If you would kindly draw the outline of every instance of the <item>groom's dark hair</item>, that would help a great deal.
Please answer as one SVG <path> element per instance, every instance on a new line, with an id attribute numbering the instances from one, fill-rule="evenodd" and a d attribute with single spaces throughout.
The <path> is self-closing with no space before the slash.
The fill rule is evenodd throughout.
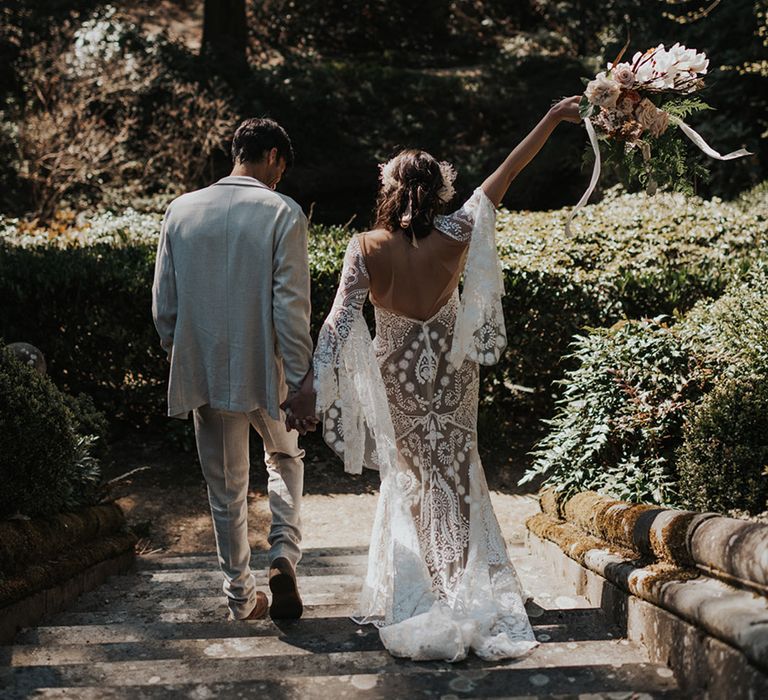
<path id="1" fill-rule="evenodd" d="M 244 162 L 257 162 L 262 160 L 265 154 L 273 148 L 277 149 L 278 156 L 285 159 L 287 167 L 292 167 L 294 159 L 294 153 L 290 138 L 284 128 L 275 121 L 267 118 L 251 118 L 241 122 L 234 135 L 231 152 L 233 163 Z"/>

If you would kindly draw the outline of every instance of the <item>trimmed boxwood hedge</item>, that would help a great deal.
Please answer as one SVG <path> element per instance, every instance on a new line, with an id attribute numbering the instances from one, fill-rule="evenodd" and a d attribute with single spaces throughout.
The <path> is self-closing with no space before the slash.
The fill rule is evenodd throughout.
<path id="1" fill-rule="evenodd" d="M 510 345 L 499 365 L 484 372 L 485 391 L 483 397 L 485 410 L 545 415 L 552 409 L 553 384 L 569 366 L 568 348 L 573 336 L 584 328 L 610 325 L 625 317 L 653 316 L 687 310 L 699 299 L 720 295 L 728 281 L 738 276 L 765 252 L 768 210 L 762 188 L 730 204 L 662 193 L 654 198 L 612 190 L 601 203 L 586 207 L 575 221 L 573 236 L 564 234 L 565 209 L 548 212 L 499 212 L 499 242 L 506 286 L 504 307 Z M 44 349 L 54 381 L 73 392 L 87 391 L 111 417 L 139 426 L 163 424 L 166 366 L 150 319 L 150 294 L 155 243 L 161 215 L 126 211 L 120 214 L 103 213 L 44 230 L 11 219 L 0 223 L 0 334 L 8 339 L 29 341 Z M 341 227 L 312 226 L 310 240 L 313 305 L 312 323 L 315 334 L 333 299 L 345 246 L 352 231 Z"/>
<path id="2" fill-rule="evenodd" d="M 693 412 L 685 427 L 682 444 L 678 454 L 677 468 L 679 479 L 680 498 L 682 505 L 693 510 L 707 510 L 725 512 L 736 510 L 758 515 L 768 509 L 768 375 L 757 374 L 745 376 L 723 378 Z"/>
<path id="3" fill-rule="evenodd" d="M 88 399 L 82 396 L 75 398 L 63 394 L 47 376 L 40 375 L 35 369 L 22 363 L 0 343 L 0 485 L 0 519 L 19 513 L 28 516 L 42 516 L 94 502 L 100 477 L 100 466 L 91 453 L 93 439 L 99 434 L 79 432 L 83 430 L 97 431 L 103 427 L 104 420 Z M 84 410 L 79 418 L 73 413 L 72 408 Z"/>

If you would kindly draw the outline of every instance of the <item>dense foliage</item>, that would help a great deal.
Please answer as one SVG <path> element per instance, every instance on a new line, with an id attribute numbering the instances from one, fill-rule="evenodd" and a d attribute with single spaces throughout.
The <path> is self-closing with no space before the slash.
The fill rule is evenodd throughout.
<path id="1" fill-rule="evenodd" d="M 0 491 L 0 518 L 20 513 L 27 516 L 46 515 L 93 502 L 100 479 L 100 466 L 91 452 L 98 435 L 79 432 L 84 429 L 97 431 L 104 428 L 104 419 L 84 397 L 72 398 L 62 394 L 48 378 L 20 362 L 7 350 L 0 348 L 0 481 L 4 485 Z M 83 408 L 87 409 L 79 418 L 70 409 Z"/>
<path id="2" fill-rule="evenodd" d="M 714 59 L 704 99 L 716 108 L 693 123 L 716 147 L 728 150 L 744 145 L 758 156 L 712 167 L 712 183 L 697 182 L 700 193 L 732 196 L 765 177 L 768 58 L 765 0 L 735 0 L 688 18 L 671 0 L 659 11 L 640 11 L 638 3 L 616 0 L 593 7 L 582 1 L 533 0 L 519 3 L 431 0 L 422 3 L 355 0 L 333 3 L 276 0 L 250 4 L 250 64 L 234 76 L 218 73 L 215 63 L 198 54 L 199 28 L 194 13 L 198 3 L 152 5 L 48 2 L 15 0 L 0 12 L 0 57 L 7 68 L 0 80 L 0 206 L 7 212 L 51 217 L 63 199 L 76 204 L 118 198 L 129 205 L 136 196 L 197 187 L 226 172 L 228 140 L 239 118 L 268 112 L 286 125 L 296 141 L 298 161 L 285 186 L 307 208 L 316 202 L 316 219 L 340 223 L 356 213 L 364 226 L 376 193 L 375 165 L 399 146 L 422 146 L 458 164 L 465 195 L 511 149 L 557 97 L 581 91 L 579 79 L 614 57 L 631 24 L 634 47 L 681 41 L 707 52 Z M 579 168 L 585 139 L 581 129 L 563 128 L 522 176 L 505 201 L 509 207 L 543 209 L 575 202 L 586 181 Z"/>
<path id="3" fill-rule="evenodd" d="M 499 387 L 485 395 L 496 403 L 508 396 L 505 386 L 520 385 L 536 390 L 533 394 L 514 395 L 515 403 L 532 399 L 538 402 L 537 412 L 549 412 L 549 387 L 574 360 L 565 360 L 572 337 L 586 327 L 609 326 L 623 318 L 638 318 L 685 311 L 700 299 L 719 295 L 729 280 L 740 275 L 752 260 L 764 254 L 768 240 L 768 202 L 758 194 L 745 196 L 743 200 L 733 204 L 665 194 L 650 198 L 643 194 L 620 194 L 615 190 L 599 204 L 587 207 L 574 222 L 574 235 L 566 236 L 563 226 L 565 214 L 561 211 L 499 214 L 500 242 L 507 294 L 504 301 L 509 347 L 502 362 L 487 373 L 489 387 Z"/>
<path id="4" fill-rule="evenodd" d="M 736 276 L 764 251 L 768 208 L 759 191 L 733 204 L 674 196 L 612 193 L 603 203 L 587 207 L 574 224 L 574 236 L 564 235 L 564 212 L 499 213 L 498 227 L 506 291 L 504 303 L 509 345 L 501 363 L 485 372 L 484 409 L 521 418 L 549 414 L 552 400 L 552 384 L 575 359 L 563 359 L 573 336 L 588 326 L 607 326 L 625 317 L 656 316 L 690 308 L 697 300 L 719 295 L 731 277 Z M 119 214 L 106 213 L 78 219 L 63 215 L 45 229 L 9 219 L 0 229 L 0 281 L 0 333 L 10 340 L 26 339 L 44 348 L 53 377 L 72 392 L 88 392 L 111 417 L 137 425 L 162 424 L 166 367 L 150 318 L 150 293 L 155 244 L 164 202 L 156 202 L 153 214 L 129 210 Z M 352 231 L 342 227 L 312 226 L 310 238 L 314 334 L 318 330 L 334 296 L 344 249 Z"/>
<path id="5" fill-rule="evenodd" d="M 536 447 L 534 464 L 523 479 L 528 481 L 542 474 L 548 478 L 546 483 L 571 493 L 584 489 L 601 491 L 629 501 L 665 503 L 675 500 L 674 456 L 685 415 L 702 390 L 702 377 L 679 337 L 668 328 L 653 321 L 625 322 L 613 329 L 595 331 L 588 336 L 577 337 L 572 357 L 579 365 L 562 382 L 564 389 L 555 418 L 547 421 L 550 431 Z"/>
<path id="6" fill-rule="evenodd" d="M 576 340 L 574 354 L 577 365 L 563 380 L 564 391 L 548 435 L 538 444 L 534 463 L 525 480 L 543 476 L 546 482 L 569 493 L 588 488 L 626 498 L 706 510 L 760 512 L 768 510 L 768 424 L 768 362 L 765 350 L 768 346 L 768 268 L 760 261 L 716 301 L 702 301 L 671 327 L 648 321 L 630 322 L 608 330 L 597 330 Z"/>
<path id="7" fill-rule="evenodd" d="M 678 454 L 679 493 L 681 503 L 690 509 L 724 512 L 735 510 L 758 514 L 768 510 L 768 400 L 768 374 L 757 374 L 732 378 L 723 378 L 692 413 L 684 429 L 683 442 Z"/>

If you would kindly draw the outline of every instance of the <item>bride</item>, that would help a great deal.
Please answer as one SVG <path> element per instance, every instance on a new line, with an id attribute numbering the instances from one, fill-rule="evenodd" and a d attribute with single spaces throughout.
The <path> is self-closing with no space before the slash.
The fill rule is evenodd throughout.
<path id="1" fill-rule="evenodd" d="M 375 230 L 353 236 L 348 245 L 335 302 L 319 334 L 313 367 L 298 395 L 285 403 L 289 426 L 306 429 L 311 418 L 290 413 L 316 391 L 316 410 L 325 441 L 342 457 L 347 472 L 360 473 L 363 466 L 380 470 L 381 486 L 369 551 L 368 568 L 355 621 L 378 625 L 383 645 L 394 655 L 419 660 L 461 661 L 471 651 L 486 660 L 520 657 L 538 645 L 524 608 L 525 598 L 491 505 L 477 444 L 479 367 L 497 362 L 507 343 L 500 297 L 504 294 L 501 269 L 495 245 L 495 210 L 516 175 L 533 159 L 560 121 L 578 122 L 578 96 L 560 100 L 459 209 L 448 215 L 442 213 L 453 196 L 454 169 L 423 151 L 404 150 L 382 167 Z M 362 309 L 368 297 L 375 309 L 376 335 L 372 341 Z"/>

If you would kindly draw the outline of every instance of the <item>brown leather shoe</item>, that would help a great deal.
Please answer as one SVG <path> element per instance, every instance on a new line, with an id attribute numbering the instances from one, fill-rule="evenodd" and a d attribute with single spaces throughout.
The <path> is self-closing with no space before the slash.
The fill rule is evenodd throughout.
<path id="1" fill-rule="evenodd" d="M 256 591 L 256 603 L 250 614 L 246 617 L 237 619 L 232 617 L 231 612 L 229 620 L 244 621 L 263 619 L 266 615 L 269 606 L 266 594 L 260 591 Z"/>
<path id="2" fill-rule="evenodd" d="M 270 616 L 274 619 L 299 619 L 303 612 L 303 604 L 298 591 L 296 576 L 291 564 L 286 558 L 278 557 L 271 563 L 269 574 L 269 586 L 272 593 L 272 603 L 269 609 Z"/>

